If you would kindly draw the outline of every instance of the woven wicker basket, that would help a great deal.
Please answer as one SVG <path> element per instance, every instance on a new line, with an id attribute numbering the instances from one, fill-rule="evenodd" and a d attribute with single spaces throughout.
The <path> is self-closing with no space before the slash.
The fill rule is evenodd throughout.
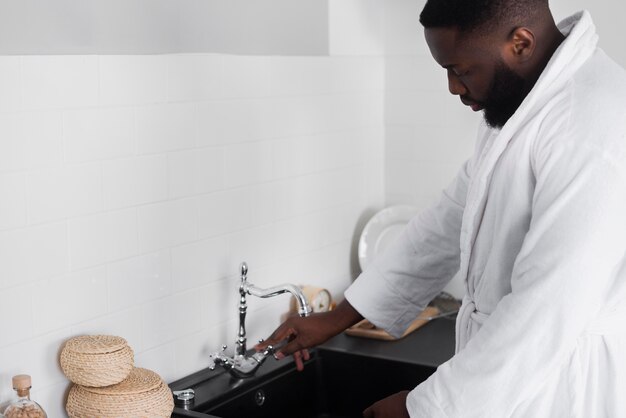
<path id="1" fill-rule="evenodd" d="M 77 385 L 73 385 L 69 393 L 66 406 L 66 410 L 70 418 L 170 418 L 174 407 L 173 397 L 169 388 L 157 374 L 149 370 L 140 368 L 134 368 L 128 378 L 119 384 L 102 388 L 84 387 Z"/>
<path id="2" fill-rule="evenodd" d="M 128 377 L 134 365 L 133 352 L 124 338 L 104 335 L 88 335 L 73 338 L 67 341 L 61 353 L 60 362 L 64 373 L 70 381 L 79 385 L 91 387 L 103 387 L 118 384 Z"/>

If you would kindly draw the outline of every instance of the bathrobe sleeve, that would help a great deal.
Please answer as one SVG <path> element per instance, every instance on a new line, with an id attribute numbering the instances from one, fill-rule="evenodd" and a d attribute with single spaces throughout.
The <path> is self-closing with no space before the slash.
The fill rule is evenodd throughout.
<path id="1" fill-rule="evenodd" d="M 410 393 L 407 404 L 411 417 L 481 417 L 510 417 L 521 404 L 541 394 L 542 383 L 555 376 L 574 351 L 578 340 L 595 321 L 601 321 L 603 305 L 614 288 L 623 267 L 626 245 L 626 163 L 623 146 L 607 147 L 596 146 L 590 137 L 587 141 L 552 141 L 535 154 L 534 167 L 536 183 L 533 199 L 531 224 L 515 262 L 511 276 L 512 292 L 502 299 L 480 329 L 457 355 L 443 365 L 427 380 Z M 623 137 L 609 144 L 615 144 L 623 142 Z M 559 400 L 567 404 L 573 399 Z M 576 136 L 572 131 L 564 135 Z"/>
<path id="2" fill-rule="evenodd" d="M 345 297 L 358 312 L 374 324 L 395 336 L 401 336 L 405 330 L 427 305 L 445 286 L 458 271 L 460 259 L 460 229 L 473 162 L 469 159 L 463 166 L 456 177 L 443 193 L 439 202 L 412 219 L 398 239 L 362 273 L 352 286 L 345 293 Z"/>

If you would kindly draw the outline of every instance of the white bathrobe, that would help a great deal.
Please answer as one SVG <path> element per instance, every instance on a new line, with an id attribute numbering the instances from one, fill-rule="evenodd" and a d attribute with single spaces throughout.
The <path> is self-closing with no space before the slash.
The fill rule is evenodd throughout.
<path id="1" fill-rule="evenodd" d="M 626 72 L 597 48 L 597 34 L 588 12 L 581 12 L 558 25 L 566 38 L 517 112 L 501 130 L 481 128 L 475 154 L 465 165 L 438 204 L 414 218 L 399 239 L 346 291 L 346 298 L 366 319 L 398 336 L 455 274 L 461 275 L 467 289 L 456 325 L 456 355 L 410 393 L 406 404 L 411 417 L 429 418 L 450 417 L 606 418 L 626 417 Z"/>

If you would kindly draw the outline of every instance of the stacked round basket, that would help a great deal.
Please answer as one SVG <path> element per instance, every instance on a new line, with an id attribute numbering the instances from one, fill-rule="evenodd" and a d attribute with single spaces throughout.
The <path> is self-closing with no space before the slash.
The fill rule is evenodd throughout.
<path id="1" fill-rule="evenodd" d="M 104 335 L 77 336 L 67 341 L 61 353 L 60 363 L 64 373 L 74 384 L 69 392 L 66 409 L 70 418 L 119 418 L 144 418 L 170 417 L 174 406 L 172 395 L 166 383 L 153 371 L 134 367 L 133 352 L 124 338 Z"/>

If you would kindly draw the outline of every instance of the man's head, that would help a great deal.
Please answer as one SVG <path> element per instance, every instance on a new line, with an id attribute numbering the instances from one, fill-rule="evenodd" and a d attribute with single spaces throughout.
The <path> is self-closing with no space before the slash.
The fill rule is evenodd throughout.
<path id="1" fill-rule="evenodd" d="M 433 56 L 438 63 L 447 70 L 450 93 L 460 96 L 462 102 L 476 111 L 483 110 L 487 123 L 493 127 L 502 127 L 515 112 L 531 89 L 562 38 L 556 27 L 548 6 L 548 0 L 428 0 L 419 20 L 425 28 L 426 40 Z"/>

